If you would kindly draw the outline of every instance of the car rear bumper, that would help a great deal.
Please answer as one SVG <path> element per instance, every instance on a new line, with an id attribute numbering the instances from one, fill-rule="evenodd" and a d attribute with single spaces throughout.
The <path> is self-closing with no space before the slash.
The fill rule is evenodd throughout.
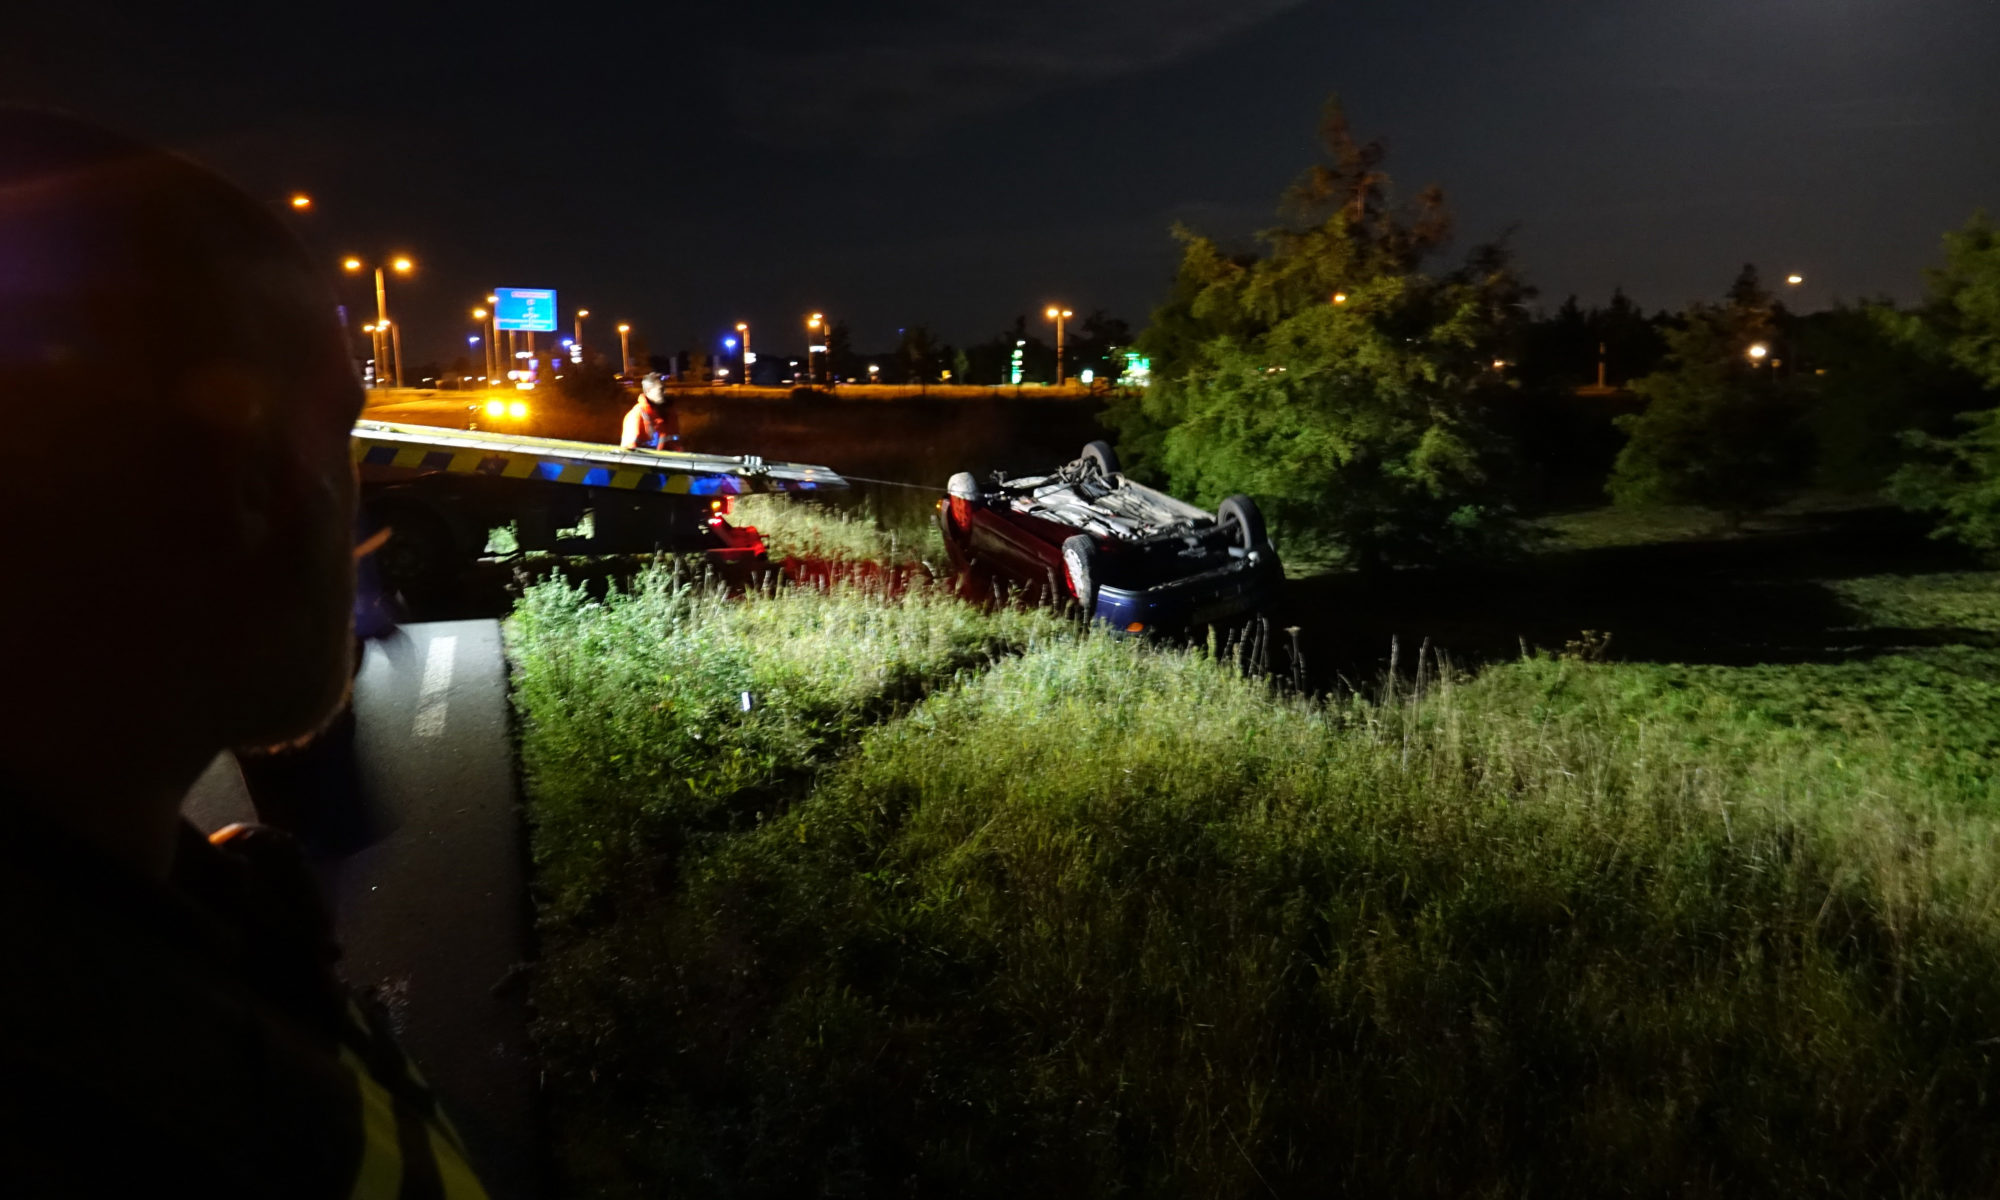
<path id="1" fill-rule="evenodd" d="M 1282 567 L 1274 555 L 1264 554 L 1257 563 L 1243 562 L 1144 589 L 1125 589 L 1109 586 L 1099 587 L 1095 605 L 1095 618 L 1118 631 L 1132 633 L 1171 632 L 1212 624 L 1224 624 L 1248 618 L 1272 601 L 1283 581 Z"/>

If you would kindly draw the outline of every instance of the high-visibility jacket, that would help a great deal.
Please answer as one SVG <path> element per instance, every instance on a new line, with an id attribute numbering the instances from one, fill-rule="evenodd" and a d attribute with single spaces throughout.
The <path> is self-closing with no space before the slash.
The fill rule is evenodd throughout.
<path id="1" fill-rule="evenodd" d="M 621 439 L 621 448 L 673 449 L 679 444 L 679 432 L 677 418 L 670 406 L 664 405 L 654 408 L 642 396 L 626 414 Z"/>
<path id="2" fill-rule="evenodd" d="M 215 845 L 185 826 L 171 878 L 164 883 L 141 876 L 6 802 L 0 805 L 0 958 L 8 973 L 0 1001 L 0 1196 L 147 1195 L 252 1197 L 484 1199 L 485 1193 L 435 1098 L 391 1036 L 386 1020 L 348 993 L 331 970 L 337 951 L 312 879 L 290 840 L 266 830 Z"/>

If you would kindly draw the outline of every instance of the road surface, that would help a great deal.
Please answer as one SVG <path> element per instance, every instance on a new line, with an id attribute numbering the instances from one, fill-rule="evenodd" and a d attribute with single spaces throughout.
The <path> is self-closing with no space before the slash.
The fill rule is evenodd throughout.
<path id="1" fill-rule="evenodd" d="M 519 970 L 529 953 L 525 858 L 509 736 L 505 671 L 496 621 L 413 623 L 388 643 L 371 647 L 356 685 L 357 747 L 364 789 L 392 823 L 391 833 L 342 864 L 336 886 L 336 924 L 345 952 L 342 968 L 350 983 L 382 987 L 407 1048 L 439 1091 L 495 1200 L 539 1195 L 543 1169 L 534 1073 L 527 1045 L 525 980 Z M 225 754 L 196 785 L 183 811 L 204 830 L 253 817 L 235 761 Z"/>

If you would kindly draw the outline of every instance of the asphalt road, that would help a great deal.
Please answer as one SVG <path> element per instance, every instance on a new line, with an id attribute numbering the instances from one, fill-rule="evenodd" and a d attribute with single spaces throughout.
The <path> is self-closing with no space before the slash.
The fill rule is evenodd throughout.
<path id="1" fill-rule="evenodd" d="M 356 686 L 357 750 L 363 789 L 391 827 L 385 837 L 343 862 L 334 881 L 336 925 L 345 951 L 342 969 L 351 983 L 382 988 L 408 1050 L 438 1090 L 495 1199 L 539 1196 L 543 1174 L 534 1071 L 529 1055 L 525 980 L 519 972 L 529 953 L 525 858 L 508 729 L 506 677 L 497 622 L 483 620 L 409 624 L 396 639 L 370 647 Z M 206 831 L 253 816 L 236 763 L 225 754 L 191 791 L 183 812 Z"/>

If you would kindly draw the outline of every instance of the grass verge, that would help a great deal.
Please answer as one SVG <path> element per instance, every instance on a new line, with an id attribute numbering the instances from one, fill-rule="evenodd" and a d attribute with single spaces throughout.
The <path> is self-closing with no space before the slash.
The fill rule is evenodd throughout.
<path id="1" fill-rule="evenodd" d="M 1287 697 L 1202 655 L 1082 635 L 1042 614 L 980 613 L 921 591 L 895 600 L 856 589 L 778 591 L 733 602 L 664 571 L 602 605 L 557 583 L 531 590 L 511 624 L 548 956 L 534 995 L 573 1189 L 608 1194 L 1303 1194 L 1980 1194 L 2000 1170 L 2000 878 L 1994 867 L 1994 651 L 1963 645 L 1824 666 L 1696 669 L 1535 658 L 1460 680 L 1441 670 L 1414 693 L 1324 704 Z M 1982 622 L 1997 614 L 1991 576 L 1849 587 L 1888 622 Z"/>

